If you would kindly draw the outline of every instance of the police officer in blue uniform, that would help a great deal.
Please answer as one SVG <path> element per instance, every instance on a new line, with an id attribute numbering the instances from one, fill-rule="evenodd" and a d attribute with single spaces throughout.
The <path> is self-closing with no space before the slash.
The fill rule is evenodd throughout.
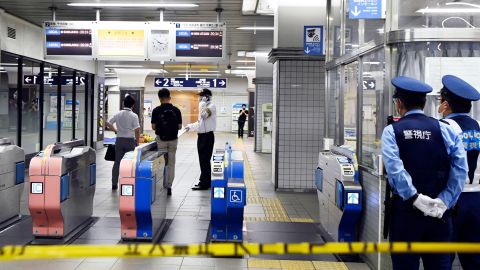
<path id="1" fill-rule="evenodd" d="M 439 111 L 445 119 L 443 120 L 451 125 L 458 134 L 460 134 L 463 141 L 464 147 L 467 152 L 468 172 L 468 176 L 465 180 L 465 185 L 462 193 L 459 198 L 453 213 L 454 237 L 454 242 L 480 242 L 480 185 L 478 177 L 475 177 L 475 173 L 480 150 L 480 124 L 469 116 L 472 105 L 472 101 L 476 101 L 480 99 L 480 93 L 472 86 L 458 77 L 450 75 L 447 75 L 442 78 L 443 88 L 440 92 L 440 102 Z M 463 269 L 466 270 L 480 269 L 480 254 L 458 254 Z"/>
<path id="2" fill-rule="evenodd" d="M 390 237 L 390 242 L 446 242 L 451 241 L 453 231 L 451 214 L 449 209 L 455 204 L 462 191 L 464 180 L 467 176 L 467 164 L 465 151 L 459 135 L 447 124 L 425 115 L 423 111 L 426 101 L 426 94 L 433 90 L 430 86 L 417 80 L 406 77 L 396 77 L 391 81 L 395 87 L 394 102 L 401 119 L 385 128 L 382 135 L 382 151 L 384 163 L 393 192 Z M 419 262 L 422 257 L 424 269 L 451 269 L 451 260 L 449 254 L 400 254 L 391 254 L 394 270 L 400 270 L 419 269 Z"/>

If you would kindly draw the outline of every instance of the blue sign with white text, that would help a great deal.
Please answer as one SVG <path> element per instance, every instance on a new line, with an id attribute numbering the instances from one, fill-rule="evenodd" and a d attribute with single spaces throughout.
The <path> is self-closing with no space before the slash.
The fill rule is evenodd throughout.
<path id="1" fill-rule="evenodd" d="M 380 19 L 385 18 L 385 0 L 349 0 L 349 19 Z"/>
<path id="2" fill-rule="evenodd" d="M 304 53 L 308 55 L 324 55 L 323 48 L 323 26 L 304 26 Z"/>
<path id="3" fill-rule="evenodd" d="M 169 88 L 167 87 L 184 88 L 227 88 L 227 79 L 223 78 L 187 78 L 189 79 L 183 78 L 161 78 L 157 77 L 154 81 L 154 87 L 164 87 Z"/>

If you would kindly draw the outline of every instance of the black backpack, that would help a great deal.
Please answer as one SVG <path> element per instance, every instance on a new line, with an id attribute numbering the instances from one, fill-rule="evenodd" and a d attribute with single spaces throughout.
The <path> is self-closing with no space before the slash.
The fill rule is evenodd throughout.
<path id="1" fill-rule="evenodd" d="M 173 109 L 166 109 L 159 114 L 159 118 L 158 122 L 156 126 L 157 135 L 159 136 L 162 141 L 169 141 L 177 139 L 178 133 L 178 120 L 177 115 Z"/>

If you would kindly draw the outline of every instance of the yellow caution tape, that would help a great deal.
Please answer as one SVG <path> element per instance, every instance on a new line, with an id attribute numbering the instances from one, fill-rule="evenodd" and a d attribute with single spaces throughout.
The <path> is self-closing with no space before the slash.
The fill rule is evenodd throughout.
<path id="1" fill-rule="evenodd" d="M 137 244 L 115 245 L 93 245 L 43 246 L 6 246 L 0 247 L 0 261 L 13 260 L 54 259 L 73 258 L 96 257 L 152 257 L 175 256 L 199 256 L 206 255 L 216 257 L 237 257 L 249 255 L 320 254 L 346 254 L 371 253 L 480 253 L 480 243 L 397 243 L 384 242 L 380 243 L 366 242 L 355 242 L 353 243 L 327 243 L 323 244 L 305 243 L 277 243 L 269 244 L 247 243 L 218 243 L 181 245 L 167 244 Z"/>

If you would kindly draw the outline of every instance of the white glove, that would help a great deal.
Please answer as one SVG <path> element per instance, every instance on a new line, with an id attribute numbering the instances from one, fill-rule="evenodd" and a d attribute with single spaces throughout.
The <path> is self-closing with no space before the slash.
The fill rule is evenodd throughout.
<path id="1" fill-rule="evenodd" d="M 194 130 L 194 131 L 198 130 L 199 125 L 198 122 L 194 122 L 196 123 L 191 123 L 186 126 L 185 129 L 188 132 Z"/>
<path id="2" fill-rule="evenodd" d="M 423 212 L 425 216 L 428 216 L 437 217 L 438 213 L 437 207 L 434 205 L 439 203 L 438 202 L 428 196 L 421 194 L 419 194 L 417 198 L 413 203 L 413 207 L 414 206 L 422 212 Z"/>
<path id="3" fill-rule="evenodd" d="M 442 218 L 444 213 L 445 213 L 448 208 L 444 202 L 441 199 L 437 198 L 433 200 L 435 201 L 434 205 L 435 213 L 434 212 L 436 218 Z"/>

